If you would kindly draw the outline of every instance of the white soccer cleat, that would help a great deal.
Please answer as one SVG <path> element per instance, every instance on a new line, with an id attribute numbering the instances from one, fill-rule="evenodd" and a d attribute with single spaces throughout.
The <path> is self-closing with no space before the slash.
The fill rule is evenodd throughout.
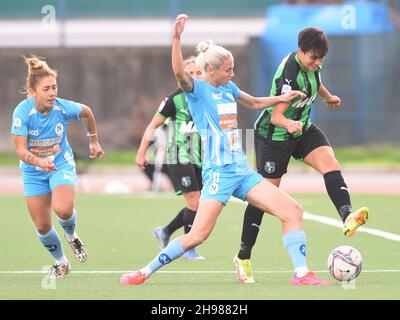
<path id="1" fill-rule="evenodd" d="M 66 263 L 60 264 L 55 263 L 50 269 L 49 272 L 49 278 L 52 279 L 62 279 L 67 275 L 68 275 L 71 270 L 71 267 L 69 262 L 67 260 Z"/>
<path id="2" fill-rule="evenodd" d="M 87 259 L 87 249 L 85 244 L 80 240 L 79 236 L 75 233 L 74 235 L 74 239 L 71 241 L 66 238 L 67 241 L 70 245 L 76 259 L 77 260 L 82 263 L 84 263 Z"/>

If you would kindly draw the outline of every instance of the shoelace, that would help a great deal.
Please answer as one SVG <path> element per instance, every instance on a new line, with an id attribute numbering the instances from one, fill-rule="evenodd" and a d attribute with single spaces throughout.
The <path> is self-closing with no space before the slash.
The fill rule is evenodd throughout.
<path id="1" fill-rule="evenodd" d="M 75 239 L 74 239 L 72 243 L 73 243 L 75 250 L 79 251 L 78 252 L 78 253 L 82 253 L 83 252 L 82 245 L 82 244 L 78 238 L 77 238 Z"/>
<path id="2" fill-rule="evenodd" d="M 243 267 L 245 274 L 247 277 L 251 276 L 252 272 L 251 271 L 251 265 L 250 260 L 245 260 L 247 261 L 243 261 Z"/>

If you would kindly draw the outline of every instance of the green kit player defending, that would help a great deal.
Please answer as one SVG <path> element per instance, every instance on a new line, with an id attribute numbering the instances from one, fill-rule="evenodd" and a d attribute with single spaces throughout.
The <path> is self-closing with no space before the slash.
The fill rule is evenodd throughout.
<path id="1" fill-rule="evenodd" d="M 346 236 L 351 237 L 359 226 L 365 223 L 368 218 L 368 208 L 364 207 L 353 212 L 347 186 L 342 176 L 340 166 L 324 133 L 315 125 L 311 122 L 310 115 L 312 105 L 318 94 L 329 108 L 338 108 L 341 104 L 340 98 L 331 94 L 321 82 L 320 72 L 323 60 L 328 51 L 328 39 L 324 32 L 315 28 L 306 28 L 298 34 L 298 51 L 288 54 L 279 66 L 272 81 L 271 96 L 280 95 L 292 90 L 299 90 L 306 94 L 306 98 L 297 98 L 289 103 L 283 102 L 267 108 L 263 111 L 255 123 L 255 146 L 258 172 L 279 188 L 282 176 L 287 172 L 288 164 L 291 156 L 302 161 L 316 170 L 323 175 L 327 192 L 338 212 L 344 224 L 343 231 Z M 234 261 L 240 281 L 246 283 L 254 283 L 250 261 L 251 251 L 256 241 L 263 215 L 262 211 L 251 205 L 247 206 L 244 218 L 240 250 Z"/>

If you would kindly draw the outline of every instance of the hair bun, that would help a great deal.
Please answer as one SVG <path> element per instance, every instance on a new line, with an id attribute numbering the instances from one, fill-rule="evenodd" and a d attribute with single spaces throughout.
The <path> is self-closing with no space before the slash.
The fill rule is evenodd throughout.
<path id="1" fill-rule="evenodd" d="M 46 63 L 42 60 L 36 57 L 28 57 L 30 58 L 25 58 L 25 61 L 28 66 L 28 67 L 30 71 L 33 70 L 42 69 L 45 67 Z"/>
<path id="2" fill-rule="evenodd" d="M 208 43 L 203 41 L 200 42 L 197 46 L 198 53 L 199 52 L 204 52 L 202 53 L 206 52 L 213 43 L 212 40 L 208 40 Z"/>

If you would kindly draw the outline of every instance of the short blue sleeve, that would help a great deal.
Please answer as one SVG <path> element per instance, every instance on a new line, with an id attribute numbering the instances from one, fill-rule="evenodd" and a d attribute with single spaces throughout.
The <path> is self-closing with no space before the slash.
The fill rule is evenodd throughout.
<path id="1" fill-rule="evenodd" d="M 17 107 L 14 112 L 13 115 L 13 120 L 11 130 L 11 134 L 15 135 L 24 136 L 28 136 L 27 117 L 26 113 L 24 113 L 24 109 L 20 107 Z"/>
<path id="2" fill-rule="evenodd" d="M 203 90 L 204 85 L 204 81 L 199 80 L 194 78 L 192 78 L 193 80 L 193 91 L 191 92 L 186 93 L 186 95 L 190 97 L 195 99 L 200 97 Z"/>
<path id="3" fill-rule="evenodd" d="M 229 88 L 232 90 L 233 96 L 235 99 L 235 100 L 239 99 L 240 95 L 240 90 L 236 85 L 234 82 L 230 81 L 228 84 Z"/>
<path id="4" fill-rule="evenodd" d="M 82 106 L 74 101 L 62 99 L 59 98 L 57 99 L 63 109 L 63 110 L 66 114 L 68 119 L 73 119 L 77 121 L 81 120 L 80 119 L 80 114 L 82 111 Z"/>

